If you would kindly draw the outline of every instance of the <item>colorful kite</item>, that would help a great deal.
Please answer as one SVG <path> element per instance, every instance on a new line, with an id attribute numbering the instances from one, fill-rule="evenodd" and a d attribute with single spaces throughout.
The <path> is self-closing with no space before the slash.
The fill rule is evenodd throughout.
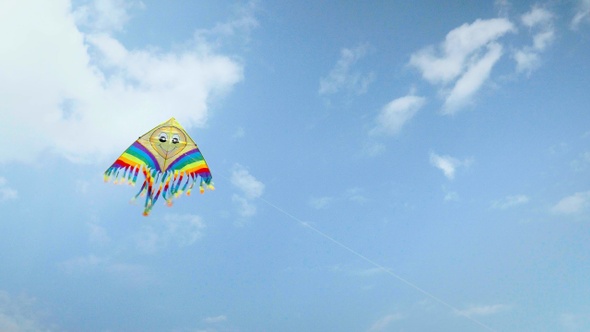
<path id="1" fill-rule="evenodd" d="M 206 185 L 209 189 L 213 189 L 212 178 L 209 168 L 198 147 L 183 128 L 175 119 L 171 118 L 140 137 L 105 171 L 105 183 L 112 179 L 115 183 L 127 181 L 130 185 L 135 185 L 139 172 L 143 173 L 145 179 L 141 188 L 133 200 L 140 196 L 145 196 L 145 208 L 143 214 L 147 216 L 160 195 L 165 199 L 168 206 L 172 206 L 172 199 L 177 197 L 184 192 L 189 195 L 195 183 L 199 182 L 200 192 L 203 193 Z"/>

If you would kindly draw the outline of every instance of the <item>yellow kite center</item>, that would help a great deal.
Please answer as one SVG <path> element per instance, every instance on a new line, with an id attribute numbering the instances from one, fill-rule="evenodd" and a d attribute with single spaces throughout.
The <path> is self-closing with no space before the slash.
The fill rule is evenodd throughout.
<path id="1" fill-rule="evenodd" d="M 176 127 L 172 126 L 163 126 L 154 131 L 149 139 L 152 146 L 157 153 L 161 156 L 165 158 L 169 158 L 175 156 L 183 150 L 187 143 L 186 137 L 182 130 Z"/>

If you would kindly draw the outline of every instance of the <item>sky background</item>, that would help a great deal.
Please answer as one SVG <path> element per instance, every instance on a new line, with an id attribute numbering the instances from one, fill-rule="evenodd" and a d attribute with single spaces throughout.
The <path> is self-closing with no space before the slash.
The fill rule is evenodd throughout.
<path id="1" fill-rule="evenodd" d="M 24 0 L 0 2 L 0 130 L 5 143 L 0 145 L 0 331 L 589 331 L 590 321 L 590 0 L 510 1 L 225 1 Z M 127 203 L 139 188 L 104 183 L 102 174 L 137 137 L 174 116 L 198 144 L 211 169 L 216 190 L 177 199 L 172 208 L 159 201 L 148 218 L 142 216 L 142 205 Z"/>

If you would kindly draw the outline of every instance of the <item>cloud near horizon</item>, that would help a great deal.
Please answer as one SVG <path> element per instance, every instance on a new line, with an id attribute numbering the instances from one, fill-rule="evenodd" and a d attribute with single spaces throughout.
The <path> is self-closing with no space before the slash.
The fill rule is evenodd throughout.
<path id="1" fill-rule="evenodd" d="M 36 308 L 36 299 L 27 295 L 13 296 L 4 290 L 0 290 L 0 331 L 14 332 L 25 331 L 29 331 L 33 332 L 40 331 L 48 332 L 54 329 L 43 324 L 41 311 Z"/>

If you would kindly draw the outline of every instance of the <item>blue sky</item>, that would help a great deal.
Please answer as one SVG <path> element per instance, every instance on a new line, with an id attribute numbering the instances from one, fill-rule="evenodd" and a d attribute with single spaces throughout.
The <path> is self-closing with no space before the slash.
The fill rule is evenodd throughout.
<path id="1" fill-rule="evenodd" d="M 9 141 L 0 146 L 0 331 L 590 331 L 590 112 L 590 0 L 519 1 L 248 1 L 41 1 L 0 2 L 0 130 Z M 103 183 L 102 173 L 138 136 L 171 117 L 177 118 L 199 145 L 211 169 L 216 190 L 178 199 L 170 209 L 161 202 L 146 219 L 139 204 L 128 204 L 138 188 Z"/>

